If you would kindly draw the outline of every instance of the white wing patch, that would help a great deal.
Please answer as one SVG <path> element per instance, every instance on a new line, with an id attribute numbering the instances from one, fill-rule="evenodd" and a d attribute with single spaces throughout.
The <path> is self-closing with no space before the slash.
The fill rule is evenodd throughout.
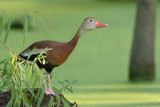
<path id="1" fill-rule="evenodd" d="M 33 51 L 32 55 L 42 53 L 40 52 L 45 51 L 52 50 L 54 48 L 51 48 L 47 49 L 34 49 L 34 53 Z M 27 50 L 21 53 L 21 55 L 25 57 L 29 55 L 32 50 L 28 49 Z"/>

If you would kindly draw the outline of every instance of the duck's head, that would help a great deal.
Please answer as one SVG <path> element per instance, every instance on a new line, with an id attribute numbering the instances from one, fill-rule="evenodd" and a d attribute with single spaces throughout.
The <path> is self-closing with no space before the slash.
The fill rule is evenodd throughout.
<path id="1" fill-rule="evenodd" d="M 85 31 L 89 31 L 95 29 L 96 28 L 105 27 L 109 25 L 107 24 L 103 24 L 97 21 L 96 19 L 89 17 L 90 18 L 86 18 L 82 24 L 81 27 L 84 31 L 85 33 Z"/>

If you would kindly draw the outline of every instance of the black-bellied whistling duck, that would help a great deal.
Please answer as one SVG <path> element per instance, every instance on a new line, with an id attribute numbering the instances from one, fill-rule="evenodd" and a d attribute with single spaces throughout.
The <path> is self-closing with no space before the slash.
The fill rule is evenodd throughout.
<path id="1" fill-rule="evenodd" d="M 64 63 L 75 47 L 77 43 L 79 38 L 84 32 L 89 31 L 96 28 L 108 26 L 107 24 L 103 24 L 98 22 L 98 21 L 93 18 L 89 18 L 91 17 L 87 18 L 86 18 L 78 30 L 78 31 L 71 41 L 65 43 L 53 41 L 41 41 L 34 43 L 21 53 L 18 55 L 26 60 L 28 56 L 33 49 L 34 49 L 34 51 L 28 60 L 33 61 L 35 57 L 41 53 L 41 52 L 46 50 L 47 47 L 49 49 L 46 52 L 45 64 L 43 64 L 37 61 L 37 64 L 41 70 L 43 68 L 46 70 L 47 74 L 47 87 L 45 88 L 45 92 L 47 95 L 50 94 L 54 95 L 54 93 L 50 87 L 50 73 L 51 73 L 53 68 L 58 66 Z"/>

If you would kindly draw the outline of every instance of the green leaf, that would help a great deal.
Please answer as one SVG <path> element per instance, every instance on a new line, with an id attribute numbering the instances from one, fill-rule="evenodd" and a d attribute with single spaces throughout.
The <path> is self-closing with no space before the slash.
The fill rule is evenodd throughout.
<path id="1" fill-rule="evenodd" d="M 38 58 L 38 61 L 42 64 L 41 60 L 42 59 Z"/>
<path id="2" fill-rule="evenodd" d="M 12 107 L 17 107 L 18 106 L 17 101 L 17 97 L 15 97 L 14 104 L 14 106 Z"/>
<path id="3" fill-rule="evenodd" d="M 32 55 L 35 50 L 35 46 L 29 54 L 27 58 L 28 59 L 29 59 L 31 55 Z"/>
<path id="4" fill-rule="evenodd" d="M 31 84 L 32 72 L 32 66 L 29 71 L 29 86 L 32 87 Z"/>
<path id="5" fill-rule="evenodd" d="M 28 30 L 29 20 L 27 16 L 27 14 L 24 15 L 23 24 L 23 31 L 25 37 Z"/>
<path id="6" fill-rule="evenodd" d="M 35 86 L 33 86 L 34 80 L 35 80 L 36 72 L 34 68 L 32 70 L 31 83 L 33 89 Z"/>
<path id="7" fill-rule="evenodd" d="M 14 55 L 12 59 L 12 66 L 15 60 L 16 58 L 17 60 L 16 55 Z"/>
<path id="8" fill-rule="evenodd" d="M 21 91 L 19 91 L 19 95 L 20 95 L 23 101 L 24 103 L 25 101 L 25 105 L 28 107 L 31 107 L 28 105 L 32 105 L 32 104 L 27 97 L 26 94 L 25 94 Z"/>
<path id="9" fill-rule="evenodd" d="M 60 97 L 59 96 L 60 92 L 57 88 L 53 87 L 51 88 L 54 90 L 55 96 L 56 97 L 57 107 L 60 107 Z"/>
<path id="10" fill-rule="evenodd" d="M 15 90 L 15 94 L 17 101 L 18 106 L 20 106 L 21 102 L 21 100 L 19 96 L 19 91 L 17 90 Z"/>
<path id="11" fill-rule="evenodd" d="M 60 83 L 62 85 L 64 85 L 64 83 L 60 81 L 57 82 Z"/>
<path id="12" fill-rule="evenodd" d="M 13 100 L 15 99 L 15 96 L 11 97 L 11 98 L 7 104 L 6 107 L 12 107 Z"/>
<path id="13" fill-rule="evenodd" d="M 5 75 L 6 74 L 8 70 L 7 71 L 8 62 L 5 62 L 4 65 L 2 75 Z"/>
<path id="14" fill-rule="evenodd" d="M 71 82 L 72 85 L 76 84 L 78 81 L 79 80 L 75 80 Z"/>
<path id="15" fill-rule="evenodd" d="M 16 64 L 14 62 L 13 66 L 12 63 L 10 67 L 10 64 L 8 64 L 9 66 L 9 71 L 8 69 L 9 73 L 12 72 L 16 73 L 15 72 L 15 68 Z M 10 63 L 12 62 L 8 62 Z"/>
<path id="16" fill-rule="evenodd" d="M 37 73 L 40 75 L 38 75 L 41 79 L 42 81 L 42 75 L 38 66 L 35 62 L 34 64 L 36 65 L 34 65 L 37 70 Z"/>
<path id="17" fill-rule="evenodd" d="M 6 43 L 9 35 L 11 25 L 12 19 L 11 21 L 11 16 L 9 14 L 8 25 L 7 23 L 7 28 L 5 36 L 4 43 Z"/>
<path id="18" fill-rule="evenodd" d="M 28 73 L 30 65 L 28 64 L 26 64 L 25 67 L 25 73 Z"/>
<path id="19" fill-rule="evenodd" d="M 11 83 L 12 73 L 10 73 L 10 74 L 7 78 L 7 79 L 1 87 L 0 90 L 1 93 L 4 89 L 5 88 Z"/>
<path id="20" fill-rule="evenodd" d="M 37 107 L 40 107 L 40 105 L 43 99 L 45 90 L 45 87 L 43 87 L 40 94 L 37 104 Z"/>
<path id="21" fill-rule="evenodd" d="M 68 88 L 67 89 L 68 91 L 72 93 L 73 93 L 72 89 Z"/>
<path id="22" fill-rule="evenodd" d="M 32 87 L 34 88 L 36 86 L 37 82 L 38 75 L 36 71 L 33 71 L 32 80 Z"/>
<path id="23" fill-rule="evenodd" d="M 5 59 L 1 61 L 0 60 L 0 65 L 4 63 L 4 62 L 8 60 L 9 59 Z"/>
<path id="24" fill-rule="evenodd" d="M 54 106 L 53 100 L 53 96 L 51 96 L 48 107 L 52 107 L 52 104 Z M 58 105 L 57 107 L 59 107 Z"/>
<path id="25" fill-rule="evenodd" d="M 29 86 L 29 84 L 25 81 L 23 81 L 25 86 L 30 92 L 32 95 L 32 96 L 37 97 L 35 95 Z"/>
<path id="26" fill-rule="evenodd" d="M 16 81 L 15 85 L 16 83 L 15 88 L 19 90 L 22 89 L 20 87 L 22 86 L 20 86 L 22 82 L 22 77 L 21 77 L 19 73 L 18 75 L 18 71 L 17 71 L 15 76 L 14 76 L 16 80 L 15 83 Z"/>
<path id="27" fill-rule="evenodd" d="M 57 107 L 60 107 L 60 99 L 59 95 L 56 95 L 56 97 Z"/>
<path id="28" fill-rule="evenodd" d="M 35 98 L 35 102 L 33 103 L 36 103 L 41 91 L 40 87 Z"/>
<path id="29" fill-rule="evenodd" d="M 30 103 L 30 105 L 27 103 L 26 102 L 24 107 L 26 106 L 27 107 L 33 107 Z"/>
<path id="30" fill-rule="evenodd" d="M 66 82 L 70 84 L 71 83 L 67 80 L 65 80 Z"/>
<path id="31" fill-rule="evenodd" d="M 62 97 L 61 96 L 62 102 L 63 102 L 65 107 L 71 107 L 70 104 L 65 100 L 67 99 L 65 99 Z"/>
<path id="32" fill-rule="evenodd" d="M 59 96 L 59 94 L 61 94 L 57 88 L 53 86 L 52 88 L 54 91 L 55 95 Z"/>
<path id="33" fill-rule="evenodd" d="M 0 17 L 0 37 L 1 37 L 3 26 L 3 16 L 2 18 L 3 14 L 1 12 Z"/>
<path id="34" fill-rule="evenodd" d="M 42 56 L 46 56 L 43 54 L 46 54 L 46 51 L 49 49 L 47 48 L 39 54 L 40 58 Z"/>
<path id="35" fill-rule="evenodd" d="M 7 69 L 8 61 L 4 63 L 3 71 L 7 71 Z"/>

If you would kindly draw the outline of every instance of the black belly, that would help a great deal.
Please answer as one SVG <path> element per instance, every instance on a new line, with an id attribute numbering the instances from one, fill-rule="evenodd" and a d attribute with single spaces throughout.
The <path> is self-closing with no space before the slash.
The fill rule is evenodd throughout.
<path id="1" fill-rule="evenodd" d="M 38 60 L 37 59 L 36 63 L 40 69 L 44 68 L 45 69 L 47 73 L 51 73 L 53 68 L 56 67 L 58 66 L 56 65 L 52 65 L 51 63 L 47 62 L 44 64 L 40 63 L 42 62 L 42 59 L 41 62 Z M 28 59 L 28 56 L 24 56 L 20 55 L 19 56 L 25 59 L 30 61 L 34 61 L 34 59 L 40 54 L 34 54 L 30 56 L 28 60 L 27 57 Z M 44 53 L 44 55 L 45 55 L 45 54 Z"/>

